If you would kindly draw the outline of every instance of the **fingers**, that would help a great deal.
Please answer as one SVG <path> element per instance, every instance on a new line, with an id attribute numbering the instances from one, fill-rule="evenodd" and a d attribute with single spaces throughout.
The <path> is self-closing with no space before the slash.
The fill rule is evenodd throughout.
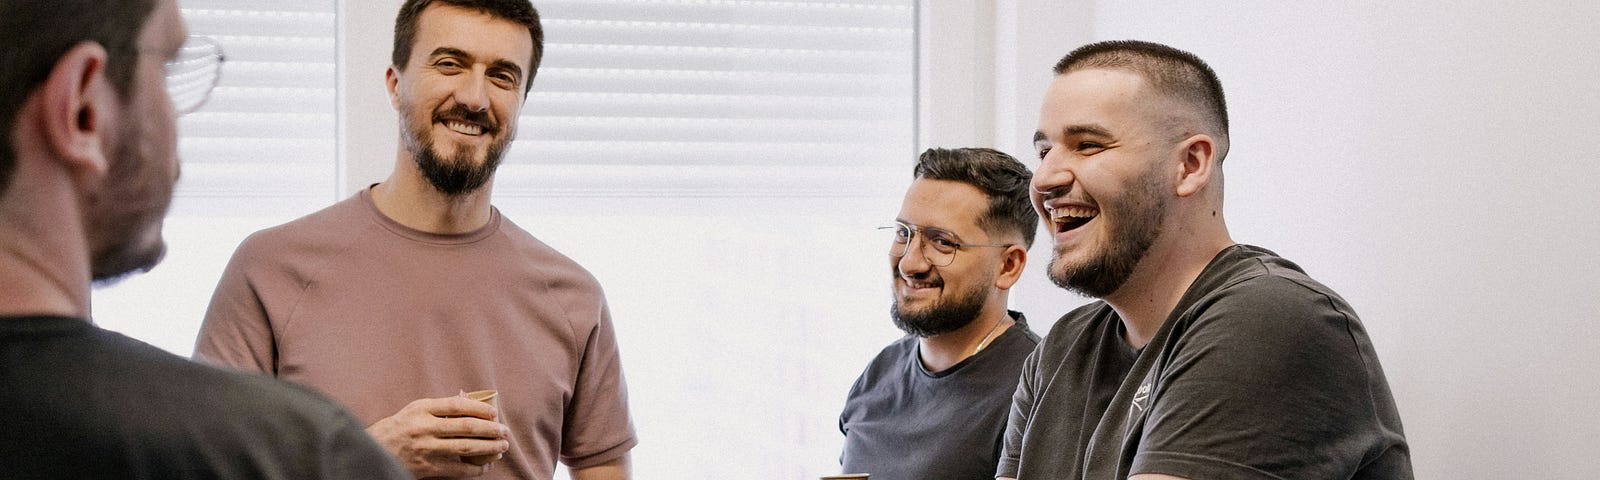
<path id="1" fill-rule="evenodd" d="M 425 464 L 419 465 L 415 468 L 409 468 L 410 472 L 419 478 L 452 478 L 475 477 L 488 473 L 491 464 L 475 465 L 462 461 L 460 457 L 446 458 L 438 457 Z"/>
<path id="2" fill-rule="evenodd" d="M 509 442 L 500 439 L 462 438 L 434 438 L 420 441 L 417 446 L 421 449 L 430 452 L 430 455 L 445 459 L 457 460 L 461 457 L 466 456 L 492 455 L 505 453 L 509 448 Z"/>
<path id="3" fill-rule="evenodd" d="M 498 440 L 509 437 L 509 429 L 499 423 L 471 417 L 459 417 L 455 418 L 442 418 L 433 423 L 431 430 L 432 436 L 442 438 L 472 438 Z"/>
<path id="4" fill-rule="evenodd" d="M 492 405 L 458 396 L 416 400 L 405 408 L 409 409 L 415 407 L 433 416 L 440 417 L 474 417 L 492 421 L 497 418 L 497 411 Z"/>

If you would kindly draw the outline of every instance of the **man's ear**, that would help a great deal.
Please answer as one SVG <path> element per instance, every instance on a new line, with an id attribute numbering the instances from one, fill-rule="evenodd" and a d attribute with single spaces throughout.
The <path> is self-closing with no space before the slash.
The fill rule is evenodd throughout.
<path id="1" fill-rule="evenodd" d="M 97 177 L 103 176 L 109 168 L 108 155 L 115 141 L 112 120 L 124 103 L 105 75 L 108 54 L 102 46 L 94 42 L 83 42 L 75 46 L 60 57 L 44 82 L 35 90 L 40 97 L 38 114 L 33 120 L 44 138 L 45 146 L 51 150 L 54 158 L 67 163 L 71 170 Z"/>
<path id="2" fill-rule="evenodd" d="M 1215 139 L 1205 134 L 1196 134 L 1184 140 L 1180 147 L 1180 173 L 1176 187 L 1176 194 L 1181 197 L 1191 196 L 1205 188 L 1213 179 L 1217 166 L 1217 145 Z"/>
<path id="3" fill-rule="evenodd" d="M 397 92 L 400 72 L 397 67 L 391 65 L 386 70 L 385 76 L 387 93 L 393 109 L 400 111 L 399 97 Z"/>
<path id="4" fill-rule="evenodd" d="M 1020 280 L 1027 261 L 1027 251 L 1024 245 L 1019 243 L 1006 248 L 1004 252 L 1000 270 L 995 279 L 995 287 L 1003 290 L 1007 290 Z"/>

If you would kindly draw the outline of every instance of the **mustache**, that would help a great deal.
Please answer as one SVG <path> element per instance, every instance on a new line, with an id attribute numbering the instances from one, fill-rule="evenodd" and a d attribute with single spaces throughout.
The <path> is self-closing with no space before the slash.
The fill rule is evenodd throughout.
<path id="1" fill-rule="evenodd" d="M 433 118 L 435 122 L 450 120 L 466 122 L 476 124 L 484 127 L 486 133 L 493 133 L 499 130 L 498 125 L 489 115 L 486 111 L 476 111 L 468 108 L 461 104 L 456 104 L 442 111 L 435 112 Z"/>

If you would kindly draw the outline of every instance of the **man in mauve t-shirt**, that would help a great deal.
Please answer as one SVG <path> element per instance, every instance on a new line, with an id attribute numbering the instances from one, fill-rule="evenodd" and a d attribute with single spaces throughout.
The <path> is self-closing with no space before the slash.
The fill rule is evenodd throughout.
<path id="1" fill-rule="evenodd" d="M 322 211 L 252 235 L 238 248 L 216 290 L 196 345 L 196 358 L 263 372 L 315 388 L 345 404 L 366 425 L 369 433 L 417 477 L 551 478 L 558 459 L 580 480 L 629 478 L 629 452 L 635 444 L 613 326 L 600 286 L 586 270 L 514 224 L 491 205 L 492 175 L 516 132 L 516 122 L 543 51 L 538 14 L 526 0 L 471 1 L 409 0 L 400 9 L 387 83 L 392 105 L 399 111 L 401 142 L 393 172 L 386 180 Z M 497 407 L 464 398 L 462 391 L 497 390 Z"/>

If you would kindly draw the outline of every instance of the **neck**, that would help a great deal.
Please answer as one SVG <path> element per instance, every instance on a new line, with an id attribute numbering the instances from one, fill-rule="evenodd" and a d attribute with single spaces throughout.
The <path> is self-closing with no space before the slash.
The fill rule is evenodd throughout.
<path id="1" fill-rule="evenodd" d="M 406 152 L 402 151 L 402 156 L 392 174 L 382 183 L 374 187 L 371 192 L 375 204 L 383 214 L 407 227 L 425 232 L 440 234 L 457 234 L 475 231 L 486 225 L 492 217 L 490 198 L 493 184 L 492 180 L 477 190 L 457 196 L 449 196 L 437 190 L 423 176 Z"/>
<path id="2" fill-rule="evenodd" d="M 90 310 L 90 258 L 87 232 L 82 221 L 84 205 L 89 202 L 75 191 L 69 173 L 58 169 L 37 168 L 50 164 L 19 156 L 10 184 L 0 198 L 0 315 L 30 315 L 45 314 L 86 318 Z"/>
<path id="3" fill-rule="evenodd" d="M 1202 232 L 1192 228 L 1180 228 L 1163 236 L 1151 248 L 1127 280 L 1116 292 L 1103 298 L 1120 316 L 1128 332 L 1126 340 L 1136 350 L 1148 344 L 1189 288 L 1215 256 L 1233 243 L 1225 228 Z"/>
<path id="4" fill-rule="evenodd" d="M 919 339 L 919 356 L 925 369 L 931 372 L 943 371 L 968 358 L 985 348 L 1015 323 L 1006 311 L 1006 307 L 1002 304 L 997 307 L 986 307 L 978 318 L 961 328 L 954 331 Z"/>

